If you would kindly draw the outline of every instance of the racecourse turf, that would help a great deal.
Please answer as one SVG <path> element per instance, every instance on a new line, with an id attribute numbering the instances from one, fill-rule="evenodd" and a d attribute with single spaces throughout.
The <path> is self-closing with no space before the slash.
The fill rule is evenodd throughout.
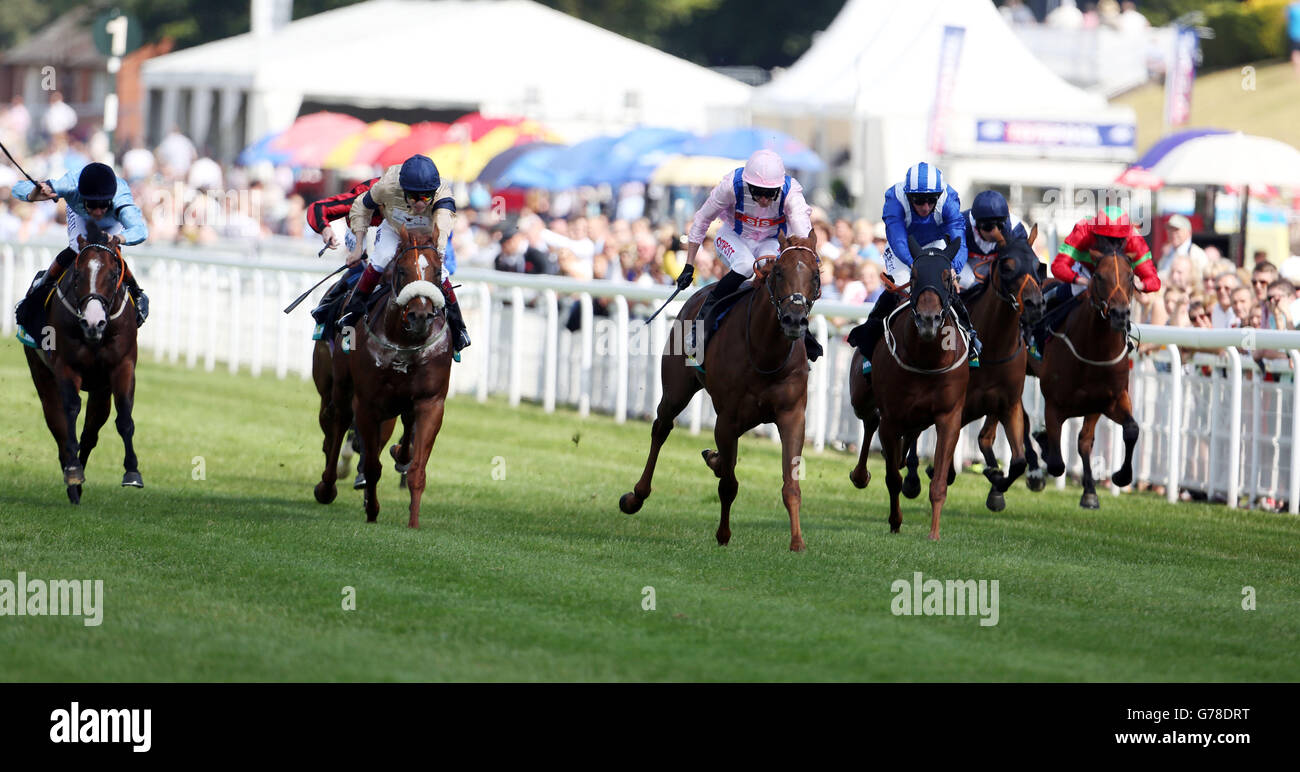
<path id="1" fill-rule="evenodd" d="M 101 579 L 105 590 L 102 625 L 87 628 L 78 617 L 0 616 L 0 678 L 13 681 L 874 680 L 1289 680 L 1300 678 L 1299 518 L 1192 503 L 1172 505 L 1153 495 L 1103 496 L 1100 512 L 1079 510 L 1077 486 L 1033 495 L 1018 483 L 1001 514 L 985 511 L 983 477 L 964 473 L 950 492 L 939 543 L 928 542 L 925 499 L 905 502 L 902 534 L 887 533 L 887 496 L 878 459 L 867 491 L 850 486 L 848 454 L 809 452 L 803 491 L 806 554 L 788 552 L 788 522 L 779 497 L 779 449 L 766 438 L 743 441 L 731 546 L 716 547 L 717 483 L 698 455 L 710 438 L 676 430 L 662 453 L 654 493 L 635 517 L 619 513 L 616 502 L 640 474 L 648 442 L 649 424 L 590 417 L 456 397 L 449 405 L 430 469 L 420 531 L 406 529 L 405 498 L 390 467 L 382 480 L 380 523 L 364 524 L 359 494 L 344 485 L 332 506 L 317 505 L 311 491 L 323 464 L 311 382 L 188 370 L 142 357 L 135 418 L 144 490 L 121 488 L 121 444 L 110 422 L 88 466 L 83 505 L 70 506 L 20 347 L 0 342 L 0 579 Z M 998 624 L 982 627 L 977 616 L 894 616 L 891 584 L 920 570 L 926 579 L 999 580 Z M 1242 610 L 1244 586 L 1254 587 L 1256 610 Z M 343 587 L 355 588 L 355 610 L 342 609 Z M 655 610 L 643 610 L 645 587 L 654 587 Z"/>

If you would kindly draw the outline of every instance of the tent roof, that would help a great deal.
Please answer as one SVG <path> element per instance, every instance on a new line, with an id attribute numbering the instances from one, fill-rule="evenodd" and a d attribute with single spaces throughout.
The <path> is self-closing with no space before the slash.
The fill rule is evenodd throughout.
<path id="1" fill-rule="evenodd" d="M 1101 119 L 1106 112 L 1112 117 L 1120 111 L 1109 106 L 1106 100 L 1067 83 L 1033 55 L 1002 18 L 990 0 L 849 0 L 827 30 L 815 39 L 813 47 L 783 74 L 755 91 L 753 106 L 761 110 L 807 110 L 837 114 L 927 114 L 934 99 L 943 29 L 947 24 L 966 28 L 951 107 L 954 112 L 1004 117 L 1066 117 L 1073 120 Z"/>
<path id="2" fill-rule="evenodd" d="M 636 90 L 663 98 L 699 95 L 715 105 L 735 106 L 747 103 L 752 89 L 745 84 L 529 0 L 372 0 L 297 20 L 261 39 L 248 33 L 148 60 L 144 65 L 145 76 L 153 86 L 206 82 L 304 94 L 306 98 L 346 101 L 362 106 L 423 106 L 478 105 L 502 101 L 521 103 L 531 91 L 542 104 L 561 97 L 577 103 L 583 94 Z"/>

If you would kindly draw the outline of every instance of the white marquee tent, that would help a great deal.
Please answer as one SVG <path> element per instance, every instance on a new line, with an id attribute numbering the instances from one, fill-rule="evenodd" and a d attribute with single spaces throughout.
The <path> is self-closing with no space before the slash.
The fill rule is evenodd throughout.
<path id="1" fill-rule="evenodd" d="M 879 212 L 885 187 L 901 177 L 909 165 L 924 159 L 939 162 L 955 188 L 980 182 L 1019 185 L 1059 185 L 1068 180 L 1080 186 L 1104 186 L 1114 180 L 1134 154 L 1135 114 L 1067 83 L 1034 57 L 988 0 L 849 0 L 830 26 L 790 69 L 754 92 L 751 108 L 756 123 L 785 129 L 810 142 L 825 157 L 844 147 L 851 151 L 851 189 L 864 200 L 863 212 Z M 936 94 L 944 32 L 947 25 L 965 29 L 943 129 L 946 139 L 943 154 L 936 159 L 927 151 L 927 129 Z"/>
<path id="2" fill-rule="evenodd" d="M 572 141 L 599 133 L 614 133 L 641 123 L 670 124 L 688 130 L 703 131 L 742 120 L 752 87 L 529 0 L 373 0 L 297 20 L 276 29 L 262 29 L 149 60 L 143 67 L 143 83 L 151 92 L 154 134 L 179 124 L 200 144 L 234 132 L 245 142 L 290 124 L 304 101 L 372 107 L 478 110 L 491 115 L 520 115 L 536 119 Z"/>

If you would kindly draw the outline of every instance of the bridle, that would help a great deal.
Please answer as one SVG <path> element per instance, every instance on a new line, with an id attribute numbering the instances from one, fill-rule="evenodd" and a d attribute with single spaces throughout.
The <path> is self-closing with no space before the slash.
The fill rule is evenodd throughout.
<path id="1" fill-rule="evenodd" d="M 789 252 L 799 250 L 808 252 L 813 258 L 813 269 L 814 285 L 813 296 L 810 301 L 803 293 L 794 292 L 779 298 L 772 288 L 772 281 L 775 271 L 760 266 L 762 258 L 755 261 L 755 274 L 762 273 L 763 283 L 778 319 L 780 318 L 782 306 L 789 303 L 804 307 L 809 313 L 814 302 L 821 297 L 820 258 L 812 248 L 802 245 L 790 245 L 781 250 L 775 259 L 778 260 Z M 771 375 L 784 369 L 789 362 L 798 339 L 792 340 L 788 352 L 779 366 L 769 370 L 758 367 L 753 358 L 750 332 L 753 304 L 752 293 L 748 302 L 746 317 L 746 354 L 750 366 L 761 375 Z"/>
<path id="2" fill-rule="evenodd" d="M 101 302 L 110 322 L 119 317 L 125 310 L 127 303 L 122 287 L 125 274 L 125 263 L 118 252 L 106 245 L 94 243 L 85 245 L 78 253 L 71 270 L 66 271 L 57 284 L 55 290 L 59 299 L 67 310 L 71 314 L 80 322 L 86 322 L 85 309 L 91 301 L 97 300 Z M 92 249 L 103 252 L 117 260 L 119 271 L 118 278 L 111 295 L 107 297 L 95 291 L 93 287 L 90 292 L 83 296 L 73 295 L 74 304 L 70 303 L 63 289 L 63 283 L 70 283 L 74 288 L 76 283 L 75 277 L 79 277 L 81 273 L 80 263 L 82 256 Z M 112 311 L 112 301 L 121 297 L 121 301 L 116 311 Z"/>
<path id="3" fill-rule="evenodd" d="M 1099 299 L 1099 293 L 1093 291 L 1093 286 L 1101 272 L 1094 270 L 1092 280 L 1087 290 L 1090 300 L 1090 304 L 1100 315 L 1104 319 L 1109 321 L 1109 315 L 1111 302 L 1117 292 L 1123 293 L 1126 301 L 1131 300 L 1125 291 L 1124 283 L 1120 277 L 1120 261 L 1123 256 L 1116 252 L 1103 254 L 1102 257 L 1112 256 L 1116 258 L 1114 264 L 1114 283 L 1104 299 Z"/>

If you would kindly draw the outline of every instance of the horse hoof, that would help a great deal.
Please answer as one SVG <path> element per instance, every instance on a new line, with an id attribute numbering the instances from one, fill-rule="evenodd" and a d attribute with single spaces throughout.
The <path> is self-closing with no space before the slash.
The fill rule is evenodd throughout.
<path id="1" fill-rule="evenodd" d="M 1044 490 L 1046 484 L 1044 475 L 1042 469 L 1037 469 L 1028 473 L 1026 477 L 1026 485 L 1031 492 L 1040 492 Z"/>
<path id="2" fill-rule="evenodd" d="M 936 542 L 940 541 L 940 537 L 937 532 L 933 532 L 928 535 L 928 539 L 932 541 Z"/>
<path id="3" fill-rule="evenodd" d="M 403 471 L 400 473 L 399 480 L 399 490 L 403 490 L 407 489 L 408 485 L 407 478 L 407 473 Z"/>
<path id="4" fill-rule="evenodd" d="M 84 470 L 80 465 L 73 465 L 64 468 L 64 481 L 66 486 L 76 486 L 85 483 Z"/>
<path id="5" fill-rule="evenodd" d="M 1121 469 L 1112 475 L 1112 483 L 1119 487 L 1126 487 L 1132 483 L 1132 469 L 1126 470 Z"/>
<path id="6" fill-rule="evenodd" d="M 353 482 L 353 490 L 360 490 L 366 487 L 366 478 L 364 472 L 359 472 Z"/>
<path id="7" fill-rule="evenodd" d="M 1003 494 L 994 488 L 989 493 L 986 501 L 986 505 L 989 510 L 995 512 L 999 512 L 1005 510 L 1005 499 Z"/>
<path id="8" fill-rule="evenodd" d="M 718 546 L 723 547 L 727 546 L 729 544 L 730 536 L 730 531 L 724 531 L 720 530 L 715 534 Z"/>
<path id="9" fill-rule="evenodd" d="M 849 478 L 854 486 L 859 489 L 865 489 L 869 484 L 871 477 L 869 472 L 864 468 L 859 476 L 857 468 L 850 472 Z"/>
<path id="10" fill-rule="evenodd" d="M 956 478 L 956 474 L 955 467 L 950 467 L 947 476 L 947 485 L 950 486 L 954 484 Z"/>
<path id="11" fill-rule="evenodd" d="M 125 473 L 121 485 L 124 487 L 131 487 L 144 488 L 142 476 L 138 471 L 134 471 Z"/>
<path id="12" fill-rule="evenodd" d="M 337 487 L 332 484 L 326 488 L 324 482 L 319 482 L 314 488 L 314 495 L 319 504 L 328 504 L 335 500 L 337 493 Z"/>
<path id="13" fill-rule="evenodd" d="M 66 490 L 70 503 L 74 505 L 79 505 L 82 491 L 81 485 L 69 485 Z"/>
<path id="14" fill-rule="evenodd" d="M 1079 505 L 1082 509 L 1099 510 L 1099 499 L 1097 493 L 1084 493 L 1081 497 Z"/>
<path id="15" fill-rule="evenodd" d="M 803 540 L 799 539 L 791 542 L 790 551 L 799 553 L 806 551 L 806 546 Z"/>
<path id="16" fill-rule="evenodd" d="M 891 524 L 890 529 L 890 534 L 896 534 L 900 533 L 900 526 Z"/>
<path id="17" fill-rule="evenodd" d="M 1065 465 L 1062 461 L 1061 463 L 1049 463 L 1046 470 L 1047 474 L 1053 477 L 1061 477 L 1065 472 Z"/>
<path id="18" fill-rule="evenodd" d="M 926 474 L 929 479 L 933 479 L 934 475 L 934 465 L 928 465 L 926 469 Z"/>
<path id="19" fill-rule="evenodd" d="M 634 492 L 628 492 L 619 498 L 619 507 L 622 512 L 629 515 L 637 513 L 641 508 L 643 501 L 637 497 Z"/>
<path id="20" fill-rule="evenodd" d="M 918 497 L 921 489 L 920 476 L 912 475 L 905 477 L 902 484 L 901 492 L 907 499 L 914 499 Z"/>

